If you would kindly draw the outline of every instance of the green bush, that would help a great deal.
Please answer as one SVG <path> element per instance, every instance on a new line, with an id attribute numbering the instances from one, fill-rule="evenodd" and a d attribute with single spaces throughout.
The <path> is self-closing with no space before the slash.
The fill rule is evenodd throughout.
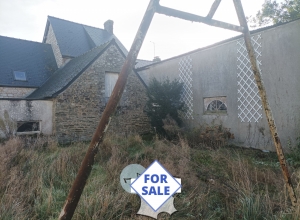
<path id="1" fill-rule="evenodd" d="M 178 125 L 182 127 L 182 120 L 180 116 L 180 113 L 185 111 L 185 107 L 184 102 L 180 101 L 181 92 L 183 88 L 183 84 L 177 80 L 171 81 L 167 79 L 163 81 L 158 81 L 157 79 L 153 78 L 149 84 L 147 92 L 148 100 L 146 104 L 146 110 L 147 114 L 150 118 L 151 124 L 155 129 L 157 133 L 163 136 L 168 135 L 163 127 L 164 125 L 163 120 L 168 116 L 175 120 Z"/>

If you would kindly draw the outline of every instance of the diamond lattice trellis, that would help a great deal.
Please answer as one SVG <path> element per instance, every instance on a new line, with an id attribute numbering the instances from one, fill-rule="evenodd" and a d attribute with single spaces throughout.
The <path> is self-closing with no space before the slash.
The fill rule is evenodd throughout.
<path id="1" fill-rule="evenodd" d="M 183 92 L 181 95 L 181 101 L 184 101 L 188 109 L 187 110 L 185 114 L 185 118 L 188 119 L 194 119 L 193 116 L 193 100 L 192 81 L 192 59 L 190 56 L 186 56 L 182 58 L 181 58 L 179 62 L 179 81 L 183 83 Z"/>
<path id="2" fill-rule="evenodd" d="M 261 100 L 259 95 L 258 90 L 251 67 L 251 65 L 247 51 L 245 45 L 244 39 L 237 40 L 237 70 L 238 70 L 237 74 L 238 90 L 238 116 L 242 122 L 258 122 L 258 120 L 262 118 L 262 109 Z M 261 38 L 261 34 L 252 36 L 252 43 L 255 50 L 258 66 L 260 70 L 262 63 L 261 61 L 262 53 Z"/>

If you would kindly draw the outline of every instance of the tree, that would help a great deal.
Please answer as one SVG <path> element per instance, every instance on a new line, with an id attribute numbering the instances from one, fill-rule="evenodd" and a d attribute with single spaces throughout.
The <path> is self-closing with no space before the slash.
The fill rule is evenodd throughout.
<path id="1" fill-rule="evenodd" d="M 263 5 L 261 10 L 257 12 L 255 18 L 250 18 L 250 22 L 256 24 L 254 25 L 250 25 L 255 27 L 256 25 L 260 26 L 264 26 L 270 24 L 278 24 L 294 20 L 298 18 L 300 18 L 300 0 L 284 0 L 283 2 L 279 3 L 275 0 L 267 0 Z"/>
<path id="2" fill-rule="evenodd" d="M 185 112 L 185 107 L 184 102 L 180 101 L 180 95 L 183 88 L 183 83 L 181 83 L 177 80 L 171 81 L 167 79 L 161 82 L 154 78 L 153 78 L 149 84 L 147 92 L 148 100 L 146 104 L 146 111 L 151 121 L 151 125 L 155 128 L 157 133 L 166 136 L 166 132 L 163 127 L 164 125 L 163 120 L 169 116 L 176 121 L 179 126 L 183 125 L 182 124 L 182 120 L 180 116 L 180 112 Z"/>

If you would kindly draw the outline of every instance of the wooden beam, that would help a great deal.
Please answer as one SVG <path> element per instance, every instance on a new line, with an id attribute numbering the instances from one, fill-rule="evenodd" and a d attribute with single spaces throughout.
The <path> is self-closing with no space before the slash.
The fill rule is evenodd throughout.
<path id="1" fill-rule="evenodd" d="M 100 121 L 96 130 L 94 134 L 84 159 L 79 170 L 71 188 L 65 203 L 59 216 L 59 220 L 70 220 L 72 217 L 76 208 L 88 178 L 91 172 L 94 161 L 95 155 L 97 154 L 99 146 L 102 141 L 106 131 L 109 126 L 110 119 L 114 112 L 120 100 L 125 87 L 128 76 L 133 70 L 138 54 L 143 42 L 152 20 L 156 10 L 159 0 L 151 0 L 145 13 L 133 43 L 124 63 L 115 86 L 112 93 L 110 98 L 101 117 Z"/>
<path id="2" fill-rule="evenodd" d="M 205 17 L 211 20 L 214 15 L 216 11 L 220 4 L 221 0 L 215 0 L 212 6 L 211 7 L 211 8 L 207 16 Z"/>
<path id="3" fill-rule="evenodd" d="M 284 155 L 281 143 L 273 116 L 270 105 L 269 105 L 265 88 L 262 80 L 260 71 L 258 67 L 255 52 L 251 41 L 251 37 L 241 2 L 240 0 L 233 0 L 236 10 L 237 15 L 241 26 L 245 27 L 245 32 L 243 33 L 246 46 L 248 54 L 250 59 L 251 65 L 255 79 L 259 92 L 262 103 L 267 119 L 269 127 L 275 146 L 280 164 L 289 194 L 292 205 L 295 207 L 297 203 L 297 199 L 293 187 Z"/>
<path id="4" fill-rule="evenodd" d="M 159 5 L 157 9 L 157 13 L 162 14 L 164 14 L 168 16 L 171 16 L 190 21 L 204 23 L 209 25 L 226 29 L 239 32 L 243 32 L 244 30 L 244 28 L 240 26 L 235 25 L 220 21 L 211 19 L 193 14 L 177 10 L 169 8 L 162 6 Z"/>

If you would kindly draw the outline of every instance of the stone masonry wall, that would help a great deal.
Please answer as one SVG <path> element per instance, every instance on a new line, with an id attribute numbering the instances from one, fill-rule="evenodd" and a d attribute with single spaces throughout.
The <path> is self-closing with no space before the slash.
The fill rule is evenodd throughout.
<path id="1" fill-rule="evenodd" d="M 56 97 L 54 101 L 54 114 L 55 132 L 60 142 L 66 142 L 82 140 L 90 140 L 96 128 L 106 104 L 105 97 L 105 72 L 120 72 L 122 66 L 125 59 L 119 52 L 115 45 L 112 45 L 83 73 L 63 92 Z M 145 133 L 151 130 L 149 121 L 143 110 L 146 100 L 146 89 L 133 71 L 128 78 L 127 84 L 120 103 L 118 109 L 112 119 L 109 127 L 108 132 L 113 133 L 115 132 L 123 134 L 136 133 Z"/>
<path id="2" fill-rule="evenodd" d="M 63 65 L 64 62 L 63 61 L 62 55 L 59 48 L 58 43 L 57 41 L 52 27 L 50 23 L 47 37 L 46 42 L 47 43 L 52 45 L 52 47 L 57 64 L 59 68 Z"/>
<path id="3" fill-rule="evenodd" d="M 25 88 L 7 87 L 0 87 L 0 98 L 23 98 L 27 96 L 33 92 L 36 88 Z"/>

